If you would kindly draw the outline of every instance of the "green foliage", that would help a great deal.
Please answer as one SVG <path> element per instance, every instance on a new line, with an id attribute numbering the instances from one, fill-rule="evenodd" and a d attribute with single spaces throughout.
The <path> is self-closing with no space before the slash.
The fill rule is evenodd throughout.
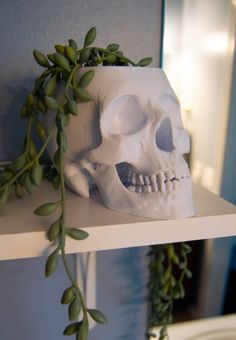
<path id="1" fill-rule="evenodd" d="M 94 72 L 95 74 L 94 70 L 90 70 L 88 71 L 84 74 L 82 76 L 79 82 L 79 87 L 82 88 L 86 87 L 92 80 L 94 76 Z"/>
<path id="2" fill-rule="evenodd" d="M 79 298 L 76 296 L 71 303 L 70 302 L 68 313 L 69 311 L 69 319 L 70 321 L 75 320 L 77 320 L 79 315 L 81 311 L 81 304 Z"/>
<path id="3" fill-rule="evenodd" d="M 74 300 L 75 296 L 75 290 L 73 286 L 72 286 L 68 288 L 64 291 L 64 292 L 61 299 L 61 303 L 64 304 L 68 304 L 72 302 Z"/>
<path id="4" fill-rule="evenodd" d="M 103 324 L 107 323 L 107 320 L 103 313 L 98 310 L 94 309 L 89 309 L 87 310 L 90 315 L 94 321 L 96 321 L 98 323 Z"/>
<path id="5" fill-rule="evenodd" d="M 46 216 L 52 214 L 60 204 L 61 203 L 55 202 L 57 203 L 47 203 L 40 206 L 34 211 L 34 214 L 41 216 Z"/>
<path id="6" fill-rule="evenodd" d="M 58 219 L 57 221 L 52 224 L 49 228 L 48 233 L 48 237 L 49 241 L 53 241 L 56 240 L 59 235 L 61 231 L 61 219 Z"/>
<path id="7" fill-rule="evenodd" d="M 86 239 L 89 235 L 88 233 L 82 230 L 73 228 L 67 228 L 66 231 L 67 235 L 76 240 L 82 240 Z"/>
<path id="8" fill-rule="evenodd" d="M 76 333 L 79 327 L 79 323 L 77 321 L 76 323 L 72 323 L 67 326 L 63 332 L 63 334 L 68 336 L 72 335 Z"/>
<path id="9" fill-rule="evenodd" d="M 172 316 L 174 301 L 185 297 L 185 293 L 183 283 L 184 278 L 188 278 L 191 277 L 191 273 L 187 267 L 188 263 L 187 255 L 191 251 L 191 247 L 185 243 L 179 244 L 152 245 L 149 253 L 149 270 L 150 274 L 148 286 L 149 292 L 150 307 L 148 327 L 161 326 L 159 337 L 159 340 L 163 340 L 167 338 L 167 325 L 172 322 L 173 316 Z"/>
<path id="10" fill-rule="evenodd" d="M 96 37 L 96 28 L 94 27 L 92 27 L 87 33 L 85 37 L 84 44 L 85 47 L 91 45 L 94 41 Z"/>
<path id="11" fill-rule="evenodd" d="M 46 262 L 45 269 L 45 276 L 48 277 L 54 273 L 57 267 L 58 263 L 58 258 L 59 248 L 56 249 L 56 250 L 52 252 L 50 256 L 48 258 Z"/>
<path id="12" fill-rule="evenodd" d="M 37 64 L 44 68 L 40 76 L 35 79 L 34 87 L 27 96 L 20 110 L 20 117 L 28 122 L 25 141 L 22 151 L 16 160 L 3 166 L 0 170 L 0 214 L 8 202 L 10 193 L 13 192 L 20 198 L 36 190 L 44 178 L 49 179 L 55 188 L 59 190 L 60 196 L 57 202 L 44 203 L 33 212 L 39 216 L 48 216 L 54 212 L 58 214 L 56 221 L 51 224 L 47 233 L 48 238 L 56 248 L 48 257 L 45 266 L 45 276 L 49 277 L 55 272 L 58 265 L 60 253 L 67 275 L 72 285 L 64 291 L 60 302 L 68 307 L 69 320 L 75 320 L 81 314 L 81 321 L 69 324 L 64 331 L 65 335 L 76 335 L 76 340 L 87 340 L 89 331 L 88 314 L 98 323 L 106 323 L 107 319 L 100 311 L 87 308 L 80 290 L 68 264 L 65 249 L 67 236 L 76 240 L 82 241 L 88 237 L 88 233 L 80 229 L 67 227 L 65 206 L 66 198 L 64 172 L 65 155 L 67 148 L 67 137 L 65 128 L 70 122 L 70 115 L 78 116 L 77 101 L 82 102 L 92 101 L 93 97 L 86 88 L 94 79 L 94 70 L 88 70 L 78 79 L 78 70 L 83 66 L 88 67 L 101 66 L 145 66 L 151 58 L 143 59 L 137 64 L 125 56 L 123 52 L 119 51 L 119 45 L 115 43 L 110 44 L 105 48 L 91 46 L 96 38 L 96 28 L 92 27 L 85 36 L 83 47 L 79 49 L 75 40 L 70 38 L 67 45 L 58 44 L 54 46 L 55 50 L 45 54 L 37 50 L 33 50 L 33 56 Z M 50 141 L 55 134 L 58 148 L 51 162 L 45 152 Z M 46 130 L 42 122 L 42 115 L 53 114 L 49 111 L 54 110 L 55 118 L 50 130 Z M 56 96 L 58 86 L 62 81 L 65 85 L 63 94 L 59 101 Z M 35 131 L 40 140 L 39 145 L 34 141 Z"/>

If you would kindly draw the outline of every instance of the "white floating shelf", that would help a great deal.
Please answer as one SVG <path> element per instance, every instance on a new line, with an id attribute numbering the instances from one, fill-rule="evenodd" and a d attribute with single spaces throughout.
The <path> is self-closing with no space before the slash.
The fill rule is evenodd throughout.
<path id="1" fill-rule="evenodd" d="M 194 186 L 194 196 L 196 208 L 196 216 L 191 218 L 179 220 L 155 220 L 117 213 L 104 207 L 101 203 L 99 193 L 95 192 L 91 199 L 84 199 L 67 190 L 67 217 L 68 227 L 77 227 L 87 231 L 90 235 L 88 239 L 81 241 L 77 241 L 67 238 L 66 253 L 74 253 L 140 246 L 165 243 L 224 237 L 236 235 L 236 207 L 199 186 Z M 45 217 L 38 217 L 33 214 L 33 210 L 41 204 L 57 200 L 59 193 L 53 190 L 50 184 L 45 181 L 36 192 L 20 200 L 15 198 L 6 208 L 4 215 L 0 217 L 0 260 L 28 258 L 47 255 L 49 250 L 49 242 L 46 237 L 46 231 L 48 227 L 56 218 L 56 214 Z"/>

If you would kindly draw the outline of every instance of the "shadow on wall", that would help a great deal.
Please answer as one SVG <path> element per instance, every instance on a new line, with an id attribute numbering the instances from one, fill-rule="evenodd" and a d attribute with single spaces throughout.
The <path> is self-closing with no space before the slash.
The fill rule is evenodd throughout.
<path id="1" fill-rule="evenodd" d="M 147 289 L 146 289 L 148 278 L 147 252 L 148 248 L 144 247 L 138 247 L 109 251 L 97 252 L 98 259 L 97 274 L 99 291 L 97 293 L 97 300 L 98 308 L 102 310 L 106 315 L 109 323 L 101 327 L 98 325 L 91 333 L 91 340 L 99 339 L 126 340 L 144 340 L 147 323 Z"/>
<path id="2" fill-rule="evenodd" d="M 12 82 L 9 81 L 7 86 L 0 88 L 0 93 L 3 98 L 8 98 L 7 102 L 8 104 L 3 111 L 1 111 L 0 139 L 0 161 L 10 160 L 16 158 L 23 148 L 27 125 L 26 120 L 20 119 L 20 110 L 29 91 L 33 84 L 34 78 L 26 78 L 22 80 L 17 84 L 15 80 Z"/>
<path id="3" fill-rule="evenodd" d="M 120 317 L 125 327 L 122 330 L 122 335 L 120 335 L 119 340 L 128 339 L 139 339 L 142 335 L 143 339 L 146 331 L 145 326 L 146 326 L 147 314 L 145 314 L 146 308 L 144 307 L 145 301 L 147 304 L 147 293 L 146 289 L 147 281 L 144 275 L 145 265 L 143 256 L 144 252 L 142 248 L 129 248 L 120 254 L 114 261 L 114 266 L 118 266 L 116 267 L 119 268 L 121 276 L 125 278 L 125 280 L 120 282 L 121 284 L 121 292 L 119 300 L 119 304 L 124 304 L 124 308 L 122 314 Z M 140 329 L 140 323 L 143 327 L 143 329 Z"/>

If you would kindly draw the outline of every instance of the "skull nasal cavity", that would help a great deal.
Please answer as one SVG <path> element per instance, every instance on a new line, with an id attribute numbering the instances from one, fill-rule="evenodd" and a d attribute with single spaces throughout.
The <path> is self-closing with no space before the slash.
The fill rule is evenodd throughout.
<path id="1" fill-rule="evenodd" d="M 163 151 L 169 152 L 173 151 L 174 147 L 173 142 L 172 132 L 171 123 L 169 118 L 164 118 L 161 123 L 156 132 L 155 138 L 157 147 Z"/>

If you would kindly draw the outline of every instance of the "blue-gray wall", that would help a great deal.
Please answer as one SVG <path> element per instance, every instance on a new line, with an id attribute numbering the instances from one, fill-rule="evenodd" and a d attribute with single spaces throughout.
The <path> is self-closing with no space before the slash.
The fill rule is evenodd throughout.
<path id="1" fill-rule="evenodd" d="M 98 31 L 97 44 L 104 46 L 111 42 L 118 42 L 123 50 L 132 58 L 138 60 L 146 56 L 154 56 L 153 66 L 159 66 L 159 55 L 161 16 L 161 0 L 38 0 L 1 0 L 0 5 L 0 146 L 0 161 L 15 157 L 21 148 L 24 135 L 24 122 L 19 120 L 18 113 L 27 93 L 32 87 L 34 78 L 41 70 L 32 59 L 32 50 L 36 48 L 45 53 L 50 53 L 54 44 L 65 43 L 69 38 L 73 38 L 82 43 L 84 36 L 90 27 L 96 26 Z M 53 278 L 43 279 L 44 264 L 45 258 L 0 262 L 0 340 L 11 340 L 15 339 L 26 340 L 61 340 L 65 338 L 60 334 L 67 321 L 66 310 L 59 303 L 61 292 L 68 285 L 68 281 L 61 266 Z M 145 308 L 145 264 L 144 249 L 137 248 L 98 253 L 98 304 L 108 315 L 110 322 L 108 326 L 98 327 L 92 331 L 91 340 L 96 339 L 112 340 L 127 339 L 143 340 L 144 325 L 146 321 Z M 70 260 L 73 266 L 73 256 Z"/>

